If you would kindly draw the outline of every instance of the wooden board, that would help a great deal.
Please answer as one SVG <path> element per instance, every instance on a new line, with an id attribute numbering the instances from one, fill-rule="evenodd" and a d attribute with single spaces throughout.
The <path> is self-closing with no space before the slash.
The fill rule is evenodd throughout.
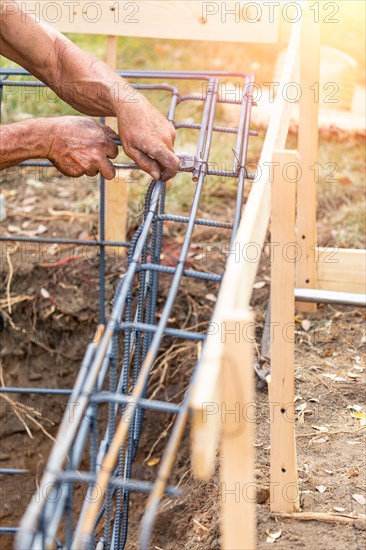
<path id="1" fill-rule="evenodd" d="M 229 257 L 211 325 L 215 329 L 209 334 L 204 348 L 195 383 L 192 392 L 191 406 L 193 417 L 198 419 L 192 423 L 192 457 L 194 473 L 199 477 L 205 478 L 212 474 L 214 466 L 212 461 L 218 442 L 218 428 L 212 430 L 212 423 L 216 420 L 212 417 L 210 426 L 200 423 L 203 403 L 213 402 L 218 398 L 220 370 L 222 352 L 221 327 L 227 311 L 237 309 L 249 309 L 253 286 L 258 268 L 260 257 L 259 253 L 256 261 L 246 261 L 243 255 L 238 262 L 234 254 Z M 253 185 L 248 198 L 233 248 L 243 254 L 249 245 L 253 244 L 260 250 L 265 241 L 271 210 L 271 198 L 272 158 L 274 150 L 284 148 L 289 128 L 292 104 L 284 99 L 283 89 L 293 78 L 298 58 L 300 35 L 300 21 L 293 28 L 285 60 L 283 74 L 274 105 L 274 112 L 267 131 L 258 168 L 259 176 Z M 195 433 L 195 426 L 200 426 L 200 430 Z M 199 471 L 194 468 L 199 462 L 200 466 Z M 200 460 L 195 459 L 196 453 L 200 455 Z"/>
<path id="2" fill-rule="evenodd" d="M 128 179 L 128 173 L 125 171 L 117 171 L 116 176 L 113 180 L 105 181 L 105 237 L 107 241 L 122 242 L 126 241 L 128 210 L 128 194 L 129 190 Z M 116 36 L 107 36 L 107 55 L 106 62 L 111 68 L 116 69 L 118 40 Z M 126 255 L 126 248 L 107 247 L 106 250 L 110 255 Z M 116 131 L 118 130 L 116 118 L 106 118 L 106 124 Z"/>
<path id="3" fill-rule="evenodd" d="M 270 490 L 271 494 L 270 505 L 272 511 L 293 512 L 299 510 L 299 498 L 297 468 L 294 410 L 295 385 L 294 380 L 295 345 L 294 324 L 295 309 L 294 298 L 296 254 L 295 220 L 296 204 L 296 183 L 285 179 L 281 168 L 292 163 L 296 164 L 298 157 L 297 151 L 281 151 L 274 154 L 274 161 L 278 163 L 273 182 L 271 232 L 272 249 L 271 266 L 271 321 L 273 334 L 271 344 L 271 381 L 269 385 L 270 421 Z"/>
<path id="4" fill-rule="evenodd" d="M 300 168 L 297 198 L 297 231 L 298 243 L 301 253 L 296 264 L 296 288 L 316 288 L 316 267 L 314 259 L 314 251 L 316 244 L 316 187 L 317 173 L 316 165 L 318 157 L 318 125 L 319 101 L 314 92 L 314 88 L 320 79 L 320 24 L 314 22 L 314 12 L 306 6 L 303 12 L 303 21 L 301 38 L 300 81 L 301 90 L 298 147 L 300 155 Z M 297 310 L 307 312 L 316 311 L 316 304 L 296 303 Z"/>
<path id="5" fill-rule="evenodd" d="M 220 476 L 222 520 L 222 549 L 227 550 L 253 550 L 256 545 L 256 487 L 254 475 L 254 428 L 256 420 L 254 387 L 253 354 L 254 331 L 252 318 L 249 312 L 238 312 L 229 313 L 225 322 L 227 329 L 227 336 L 225 340 L 221 373 L 222 398 L 219 414 L 221 418 L 221 463 Z"/>
<path id="6" fill-rule="evenodd" d="M 342 292 L 348 292 L 364 294 L 366 291 L 366 251 L 354 249 L 338 249 L 334 247 L 317 248 L 315 258 L 317 270 L 317 288 L 324 290 L 330 290 Z"/>
<path id="7" fill-rule="evenodd" d="M 219 2 L 215 1 L 179 0 L 100 0 L 91 2 L 87 0 L 78 0 L 74 5 L 69 1 L 58 0 L 53 2 L 24 0 L 21 4 L 25 11 L 65 33 L 103 34 L 107 35 L 162 38 L 231 42 L 246 42 L 277 43 L 279 33 L 279 7 L 263 0 L 258 2 L 236 1 Z"/>

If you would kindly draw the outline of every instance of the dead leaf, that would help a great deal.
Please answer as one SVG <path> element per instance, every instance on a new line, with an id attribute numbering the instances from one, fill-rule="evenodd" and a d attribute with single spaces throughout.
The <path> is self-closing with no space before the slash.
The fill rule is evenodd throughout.
<path id="1" fill-rule="evenodd" d="M 322 376 L 331 379 L 333 381 L 341 382 L 345 382 L 348 381 L 344 378 L 335 374 L 325 373 L 327 374 L 322 374 Z"/>
<path id="2" fill-rule="evenodd" d="M 60 245 L 55 243 L 56 244 L 51 244 L 47 246 L 47 255 L 50 256 L 54 256 L 60 252 Z"/>
<path id="3" fill-rule="evenodd" d="M 360 378 L 360 374 L 352 372 L 353 371 L 349 371 L 347 374 L 347 377 L 353 380 L 359 379 Z"/>
<path id="4" fill-rule="evenodd" d="M 329 430 L 330 429 L 324 426 L 318 426 L 312 425 L 314 426 L 310 426 L 314 429 L 321 432 L 328 432 Z"/>
<path id="5" fill-rule="evenodd" d="M 264 287 L 265 285 L 266 287 L 266 282 L 264 281 L 260 281 L 256 283 L 253 286 L 254 289 L 260 289 Z"/>
<path id="6" fill-rule="evenodd" d="M 352 184 L 352 180 L 347 176 L 341 173 L 338 179 L 338 180 L 341 185 L 347 186 Z"/>
<path id="7" fill-rule="evenodd" d="M 334 507 L 333 509 L 337 512 L 339 512 L 340 513 L 345 512 L 345 508 L 341 507 Z"/>
<path id="8" fill-rule="evenodd" d="M 8 225 L 7 230 L 12 233 L 17 233 L 21 231 L 20 227 L 13 225 Z"/>
<path id="9" fill-rule="evenodd" d="M 282 530 L 280 530 L 274 533 L 269 532 L 268 528 L 266 531 L 267 537 L 266 542 L 269 543 L 273 543 L 281 536 L 282 532 Z"/>
<path id="10" fill-rule="evenodd" d="M 329 357 L 333 355 L 333 350 L 329 348 L 328 348 L 323 351 L 323 356 L 325 357 Z"/>
<path id="11" fill-rule="evenodd" d="M 159 463 L 161 459 L 159 457 L 155 457 L 153 458 L 152 458 L 147 461 L 147 465 L 150 467 L 155 466 Z"/>
<path id="12" fill-rule="evenodd" d="M 28 205 L 30 206 L 23 206 L 22 209 L 23 212 L 28 213 L 32 212 L 34 210 L 34 206 Z M 28 224 L 29 225 L 30 222 L 28 222 Z M 25 222 L 23 223 L 27 223 L 27 222 Z M 24 226 L 24 224 L 21 225 Z"/>
<path id="13" fill-rule="evenodd" d="M 307 332 L 309 331 L 311 324 L 310 320 L 304 319 L 301 323 L 302 328 Z"/>
<path id="14" fill-rule="evenodd" d="M 359 420 L 360 426 L 365 426 L 366 424 L 366 413 L 364 412 L 357 411 L 355 412 L 351 412 L 351 416 Z"/>
<path id="15" fill-rule="evenodd" d="M 208 293 L 205 297 L 206 299 L 212 302 L 216 302 L 217 301 L 217 297 L 215 295 Z"/>
<path id="16" fill-rule="evenodd" d="M 38 226 L 36 230 L 34 230 L 35 234 L 39 235 L 44 233 L 47 232 L 48 228 L 45 225 L 42 224 L 38 225 Z"/>
<path id="17" fill-rule="evenodd" d="M 349 405 L 348 404 L 347 409 L 352 410 L 359 412 L 363 411 L 362 410 L 362 406 L 356 404 L 354 405 Z"/>
<path id="18" fill-rule="evenodd" d="M 22 201 L 22 205 L 26 206 L 27 205 L 34 205 L 35 201 L 36 203 L 38 199 L 36 196 L 32 196 L 27 198 L 26 198 Z"/>
<path id="19" fill-rule="evenodd" d="M 366 504 L 366 500 L 364 496 L 360 494 L 353 494 L 352 497 L 359 505 L 364 506 Z"/>
<path id="20" fill-rule="evenodd" d="M 310 443 L 321 444 L 325 443 L 325 442 L 329 441 L 329 437 L 328 436 L 325 436 L 321 437 L 315 437 L 310 440 Z"/>

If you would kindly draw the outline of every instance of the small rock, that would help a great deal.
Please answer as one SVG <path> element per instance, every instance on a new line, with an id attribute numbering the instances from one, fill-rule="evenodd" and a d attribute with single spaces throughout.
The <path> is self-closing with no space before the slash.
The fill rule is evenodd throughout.
<path id="1" fill-rule="evenodd" d="M 34 373 L 36 372 L 29 374 L 29 380 L 32 381 L 36 381 L 42 379 L 42 375 L 39 373 Z"/>
<path id="2" fill-rule="evenodd" d="M 257 487 L 256 490 L 256 498 L 257 504 L 264 504 L 268 499 L 270 495 L 270 491 L 269 487 Z"/>
<path id="3" fill-rule="evenodd" d="M 6 209 L 6 200 L 4 195 L 0 194 L 0 222 L 4 221 L 5 220 L 7 216 Z"/>
<path id="4" fill-rule="evenodd" d="M 0 461 L 5 461 L 9 459 L 10 459 L 10 455 L 5 453 L 0 452 Z"/>

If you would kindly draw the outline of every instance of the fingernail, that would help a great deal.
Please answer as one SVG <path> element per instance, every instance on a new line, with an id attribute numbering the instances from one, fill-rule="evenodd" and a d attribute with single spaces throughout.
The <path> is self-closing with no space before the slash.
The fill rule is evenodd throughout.
<path id="1" fill-rule="evenodd" d="M 159 180 L 160 178 L 160 173 L 155 171 L 152 171 L 151 174 L 154 179 L 155 180 Z"/>

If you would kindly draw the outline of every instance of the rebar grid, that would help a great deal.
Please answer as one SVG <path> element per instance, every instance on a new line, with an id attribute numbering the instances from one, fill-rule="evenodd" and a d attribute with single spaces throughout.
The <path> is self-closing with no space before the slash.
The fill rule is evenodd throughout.
<path id="1" fill-rule="evenodd" d="M 178 129 L 199 130 L 195 155 L 203 161 L 193 175 L 195 189 L 189 216 L 169 215 L 165 210 L 166 184 L 161 181 L 152 181 L 147 191 L 143 220 L 130 242 L 121 243 L 105 241 L 104 179 L 100 179 L 100 237 L 97 241 L 22 237 L 0 237 L 0 241 L 11 241 L 86 245 L 100 247 L 99 275 L 100 325 L 104 326 L 103 335 L 88 346 L 73 390 L 60 389 L 7 387 L 0 391 L 8 393 L 46 395 L 58 394 L 68 396 L 68 404 L 37 493 L 28 508 L 19 527 L 2 527 L 0 533 L 16 534 L 16 547 L 22 550 L 53 547 L 72 548 L 124 549 L 127 540 L 129 499 L 132 492 L 148 493 L 149 497 L 142 523 L 140 547 L 147 548 L 160 500 L 164 494 L 176 496 L 180 491 L 167 485 L 180 440 L 183 434 L 189 411 L 189 388 L 181 404 L 147 398 L 149 376 L 158 356 L 163 338 L 204 342 L 205 332 L 167 327 L 183 277 L 190 277 L 219 284 L 222 275 L 185 268 L 195 225 L 201 225 L 231 232 L 231 243 L 240 222 L 245 180 L 254 178 L 246 171 L 248 138 L 257 133 L 250 130 L 251 90 L 254 80 L 252 75 L 214 71 L 198 73 L 194 72 L 119 71 L 120 75 L 130 79 L 164 80 L 164 84 L 133 84 L 139 90 L 153 90 L 171 94 L 167 118 Z M 154 484 L 132 478 L 132 465 L 138 448 L 145 410 L 177 416 Z M 233 178 L 237 187 L 233 220 L 198 218 L 199 204 L 208 176 Z M 112 314 L 106 323 L 105 304 L 105 246 L 125 247 L 128 251 L 128 267 L 115 293 Z M 237 135 L 231 170 L 217 170 L 209 168 L 212 137 L 215 132 Z M 178 260 L 174 268 L 160 264 L 163 241 L 163 226 L 166 221 L 185 226 L 185 233 Z M 238 104 L 240 108 L 237 128 L 215 125 L 217 103 Z M 0 69 L 0 103 L 5 86 L 24 86 L 43 87 L 43 83 L 13 79 L 28 74 L 20 69 Z M 198 125 L 188 121 L 176 121 L 178 106 L 184 102 L 202 103 L 202 119 Z M 243 96 L 237 101 L 219 94 L 221 80 L 234 77 L 241 80 Z M 204 93 L 180 95 L 178 86 L 165 84 L 167 80 L 204 82 Z M 170 288 L 159 316 L 156 311 L 161 273 L 171 276 Z M 101 404 L 108 404 L 108 415 L 104 435 L 100 435 L 99 415 Z M 81 507 L 76 504 L 75 491 L 82 483 L 89 488 Z M 123 170 L 138 169 L 134 163 L 115 163 L 116 168 Z M 50 166 L 48 162 L 28 161 L 21 166 Z M 1 469 L 0 474 L 17 475 L 21 470 Z"/>

